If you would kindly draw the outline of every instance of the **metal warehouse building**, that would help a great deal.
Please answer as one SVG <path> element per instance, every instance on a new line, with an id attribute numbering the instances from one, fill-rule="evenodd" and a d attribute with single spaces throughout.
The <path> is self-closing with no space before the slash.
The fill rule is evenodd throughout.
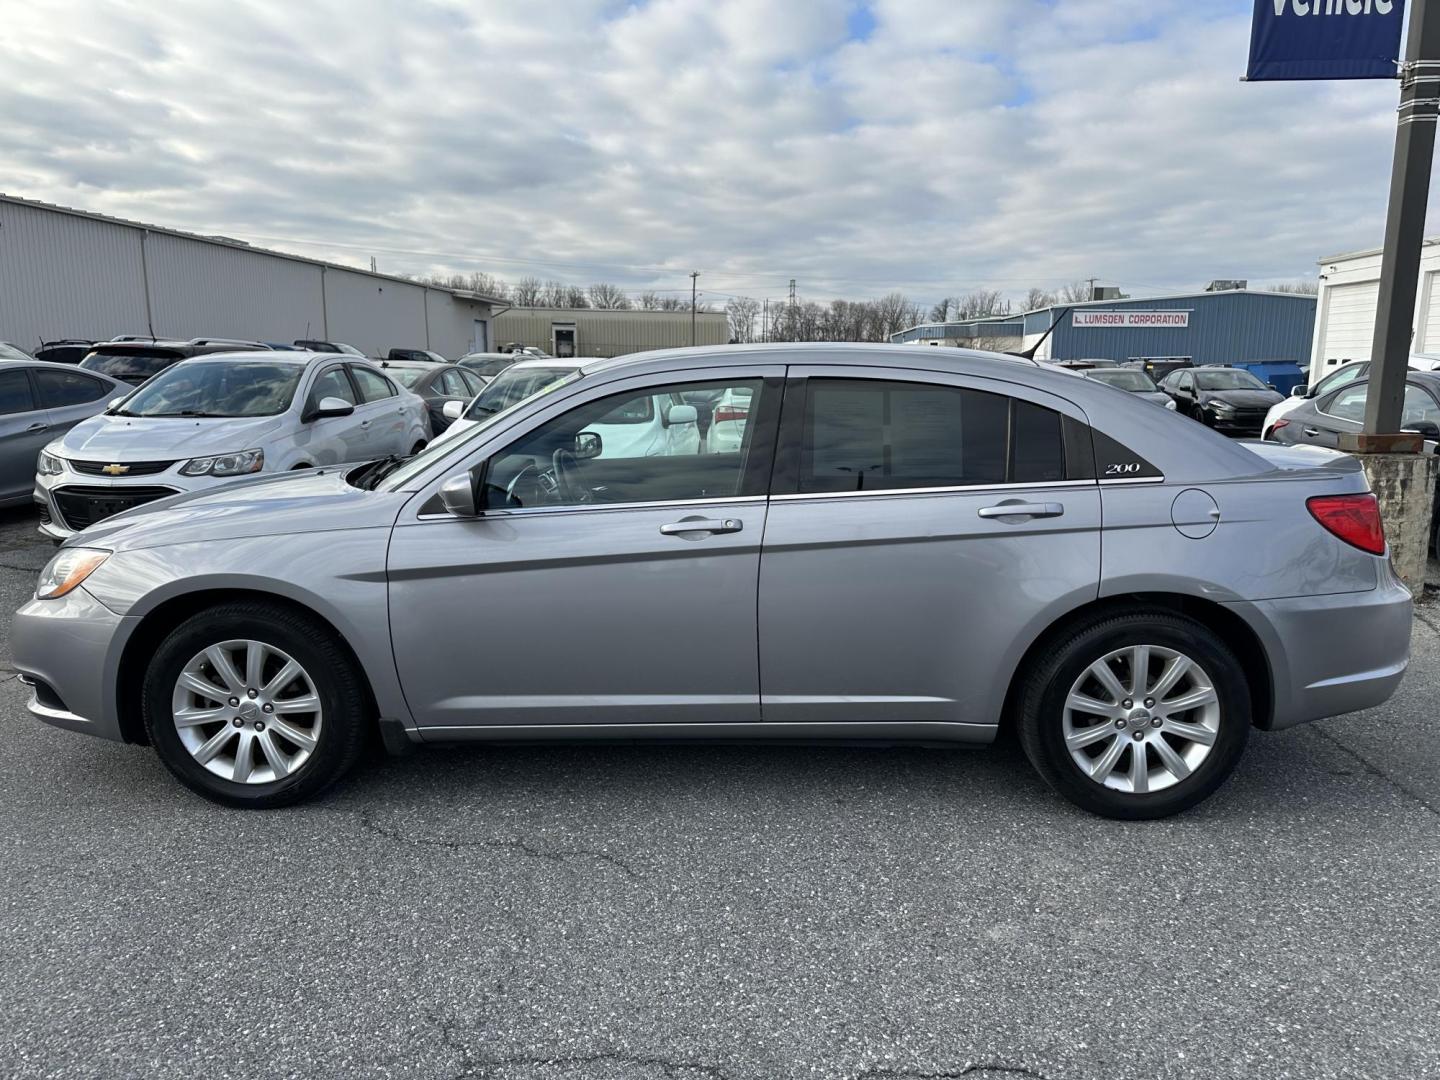
<path id="1" fill-rule="evenodd" d="M 425 286 L 405 279 L 255 247 L 236 240 L 206 236 L 0 195 L 0 339 L 32 350 L 40 341 L 64 338 L 107 339 L 120 334 L 152 334 L 160 338 L 225 337 L 281 342 L 312 338 L 347 342 L 372 355 L 393 347 L 428 348 L 449 358 L 494 347 L 490 326 L 492 311 L 504 303 L 475 293 Z"/>
<path id="2" fill-rule="evenodd" d="M 495 341 L 501 346 L 512 344 L 537 347 L 555 356 L 589 356 L 608 357 L 641 351 L 689 346 L 693 343 L 690 311 L 659 311 L 555 308 L 512 308 L 497 314 L 495 321 Z M 728 318 L 724 313 L 700 312 L 695 315 L 694 345 L 725 345 L 729 340 Z"/>
<path id="3" fill-rule="evenodd" d="M 1382 249 L 1374 249 L 1329 257 L 1320 261 L 1320 291 L 1310 375 L 1312 383 L 1345 361 L 1370 359 L 1376 325 Z M 1429 238 L 1423 242 L 1419 286 L 1412 328 L 1412 353 L 1440 355 L 1440 238 Z"/>
<path id="4" fill-rule="evenodd" d="M 1307 363 L 1315 325 L 1316 297 L 1236 288 L 1139 299 L 1106 299 L 969 322 L 921 325 L 892 336 L 892 341 L 1018 351 L 1039 345 L 1036 358 L 1048 360 L 1099 358 L 1119 361 L 1186 357 L 1198 365 L 1273 360 Z"/>

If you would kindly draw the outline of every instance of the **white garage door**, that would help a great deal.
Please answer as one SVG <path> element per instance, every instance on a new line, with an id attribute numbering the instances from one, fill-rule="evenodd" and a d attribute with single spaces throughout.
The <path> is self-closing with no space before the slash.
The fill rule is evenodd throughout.
<path id="1" fill-rule="evenodd" d="M 1440 353 L 1440 272 L 1431 271 L 1425 275 L 1419 294 L 1421 302 L 1429 305 L 1419 318 L 1420 331 L 1414 351 L 1429 354 Z"/>
<path id="2" fill-rule="evenodd" d="M 1317 352 L 1321 367 L 1321 373 L 1311 372 L 1311 381 L 1343 361 L 1369 359 L 1373 339 L 1378 302 L 1379 281 L 1338 285 L 1326 290 L 1323 335 Z"/>

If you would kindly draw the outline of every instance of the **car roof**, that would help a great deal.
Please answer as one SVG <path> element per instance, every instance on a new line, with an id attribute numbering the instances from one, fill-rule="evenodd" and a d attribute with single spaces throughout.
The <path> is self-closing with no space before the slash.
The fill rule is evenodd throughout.
<path id="1" fill-rule="evenodd" d="M 518 361 L 506 368 L 506 372 L 517 370 L 521 371 L 537 369 L 583 369 L 587 374 L 592 370 L 600 370 L 596 365 L 605 363 L 604 358 L 591 357 L 558 358 L 533 356 L 526 360 Z"/>

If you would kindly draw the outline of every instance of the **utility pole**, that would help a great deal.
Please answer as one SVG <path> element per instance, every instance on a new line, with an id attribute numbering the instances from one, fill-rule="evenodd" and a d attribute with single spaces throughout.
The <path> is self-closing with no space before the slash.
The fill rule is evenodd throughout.
<path id="1" fill-rule="evenodd" d="M 1362 434 L 1355 436 L 1356 446 L 1341 448 L 1376 451 L 1422 449 L 1420 436 L 1399 437 L 1411 341 L 1425 221 L 1440 105 L 1440 0 L 1411 0 L 1408 37 L 1401 69 L 1401 94 L 1378 298 L 1377 318 L 1371 353 L 1372 366 Z"/>
<path id="2" fill-rule="evenodd" d="M 797 298 L 796 279 L 791 278 L 789 282 L 789 289 L 788 316 L 790 340 L 797 340 Z"/>
<path id="3" fill-rule="evenodd" d="M 1085 299 L 1092 302 L 1095 298 L 1095 285 L 1098 279 L 1094 277 L 1088 278 L 1088 291 Z"/>
<path id="4" fill-rule="evenodd" d="M 697 284 L 699 271 L 693 271 L 690 275 L 692 282 L 692 295 L 691 318 L 692 340 L 692 347 L 697 344 L 696 316 L 697 310 Z"/>
<path id="5" fill-rule="evenodd" d="M 762 342 L 769 343 L 769 308 L 770 302 L 767 297 L 763 302 L 762 331 Z"/>

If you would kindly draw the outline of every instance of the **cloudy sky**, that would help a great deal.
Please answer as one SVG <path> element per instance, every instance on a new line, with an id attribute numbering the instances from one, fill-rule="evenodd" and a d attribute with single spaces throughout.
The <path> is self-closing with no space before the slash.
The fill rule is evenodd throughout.
<path id="1" fill-rule="evenodd" d="M 866 297 L 899 287 L 921 302 L 986 285 L 1012 293 L 1093 276 L 1141 295 L 1233 276 L 1260 282 L 1313 277 L 1320 256 L 1379 244 L 1398 90 L 1393 83 L 1243 84 L 1250 0 L 469 0 L 242 0 L 153 3 L 142 0 L 37 0 L 8 5 L 0 48 L 0 191 L 358 264 L 407 273 L 474 270 L 687 291 L 692 268 L 708 298 L 783 296 L 792 276 L 806 298 Z"/>

